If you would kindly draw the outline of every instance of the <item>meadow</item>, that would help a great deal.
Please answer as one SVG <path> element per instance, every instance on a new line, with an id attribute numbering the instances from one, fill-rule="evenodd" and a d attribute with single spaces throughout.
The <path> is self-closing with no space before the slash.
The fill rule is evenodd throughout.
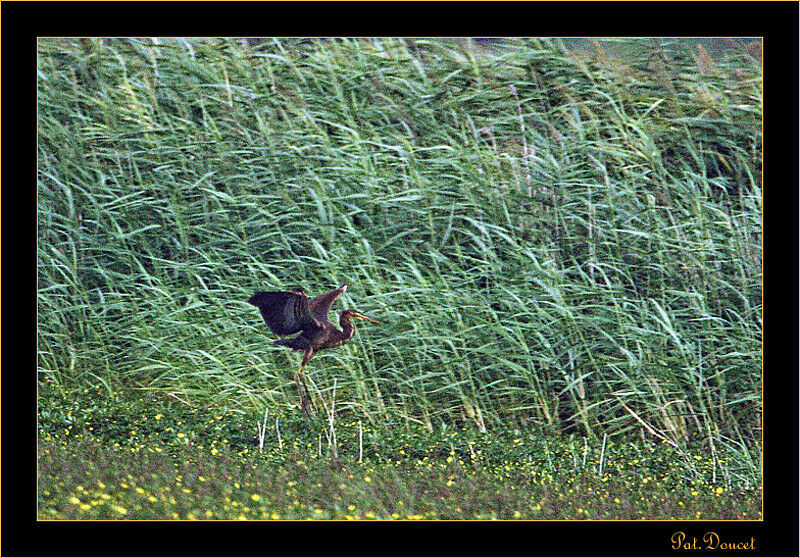
<path id="1" fill-rule="evenodd" d="M 712 55 L 702 44 L 650 39 L 613 41 L 577 50 L 558 40 L 516 39 L 490 45 L 468 40 L 168 39 L 40 39 L 38 63 L 38 488 L 39 519 L 758 519 L 761 515 L 761 313 L 762 309 L 761 72 L 759 44 L 731 41 Z M 255 291 L 302 287 L 313 295 L 346 283 L 349 291 L 331 309 L 356 308 L 384 323 L 360 325 L 348 345 L 315 356 L 306 369 L 319 412 L 308 418 L 300 410 L 292 377 L 298 358 L 271 344 L 273 337 L 247 299 Z"/>

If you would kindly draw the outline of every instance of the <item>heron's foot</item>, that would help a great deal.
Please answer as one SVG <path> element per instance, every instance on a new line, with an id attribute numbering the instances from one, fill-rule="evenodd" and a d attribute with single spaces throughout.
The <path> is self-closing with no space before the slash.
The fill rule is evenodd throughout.
<path id="1" fill-rule="evenodd" d="M 310 405 L 311 410 L 316 413 L 317 409 L 316 408 L 312 397 L 303 378 L 301 377 L 302 382 L 305 395 L 306 402 Z"/>
<path id="2" fill-rule="evenodd" d="M 301 408 L 309 417 L 310 415 L 309 408 L 315 412 L 317 412 L 311 396 L 304 379 L 303 378 L 299 371 L 295 376 L 297 387 L 301 402 Z"/>

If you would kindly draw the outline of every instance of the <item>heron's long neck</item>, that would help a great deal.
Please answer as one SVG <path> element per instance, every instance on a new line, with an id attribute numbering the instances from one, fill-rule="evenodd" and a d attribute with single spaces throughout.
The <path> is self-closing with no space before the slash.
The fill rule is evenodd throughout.
<path id="1" fill-rule="evenodd" d="M 346 315 L 340 315 L 340 327 L 342 328 L 342 332 L 343 342 L 348 341 L 354 334 L 355 326 Z"/>

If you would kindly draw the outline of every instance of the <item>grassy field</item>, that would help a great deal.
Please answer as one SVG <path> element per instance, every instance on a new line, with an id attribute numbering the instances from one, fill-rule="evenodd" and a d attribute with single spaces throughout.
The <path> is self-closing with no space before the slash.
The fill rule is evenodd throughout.
<path id="1" fill-rule="evenodd" d="M 39 41 L 38 351 L 39 375 L 39 518 L 323 519 L 759 519 L 761 512 L 761 54 L 752 44 L 735 44 L 712 56 L 701 44 L 632 39 L 618 42 L 611 57 L 600 43 L 576 53 L 556 40 L 515 40 L 484 46 L 465 40 L 317 40 L 51 39 Z M 316 356 L 307 367 L 320 413 L 308 420 L 299 409 L 292 375 L 298 360 L 277 347 L 248 298 L 253 291 L 302 287 L 312 295 L 348 282 L 350 288 L 333 309 L 356 308 L 385 323 L 360 326 L 350 344 Z"/>
<path id="2" fill-rule="evenodd" d="M 155 396 L 129 399 L 88 390 L 49 410 L 48 430 L 40 435 L 40 519 L 477 519 L 753 519 L 761 512 L 761 491 L 756 487 L 727 482 L 724 476 L 732 464 L 718 462 L 700 447 L 684 456 L 668 444 L 615 439 L 594 440 L 504 429 L 483 433 L 470 429 L 443 428 L 431 433 L 419 426 L 399 430 L 361 424 L 351 415 L 335 423 L 335 444 L 325 421 L 305 423 L 289 419 L 268 420 L 262 444 L 255 421 L 229 410 L 193 408 Z"/>

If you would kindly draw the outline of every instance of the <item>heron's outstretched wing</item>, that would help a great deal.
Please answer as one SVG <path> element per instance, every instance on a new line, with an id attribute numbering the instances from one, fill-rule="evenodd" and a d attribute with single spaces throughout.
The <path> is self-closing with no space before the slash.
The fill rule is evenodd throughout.
<path id="1" fill-rule="evenodd" d="M 320 295 L 311 300 L 308 306 L 310 312 L 314 319 L 322 323 L 329 323 L 328 316 L 328 311 L 337 298 L 339 298 L 345 291 L 347 286 L 346 284 L 341 287 Z"/>
<path id="2" fill-rule="evenodd" d="M 277 335 L 290 335 L 306 329 L 318 329 L 321 325 L 310 312 L 308 300 L 305 294 L 299 291 L 281 291 L 279 292 L 257 292 L 247 301 L 259 309 L 264 320 L 270 329 Z"/>

